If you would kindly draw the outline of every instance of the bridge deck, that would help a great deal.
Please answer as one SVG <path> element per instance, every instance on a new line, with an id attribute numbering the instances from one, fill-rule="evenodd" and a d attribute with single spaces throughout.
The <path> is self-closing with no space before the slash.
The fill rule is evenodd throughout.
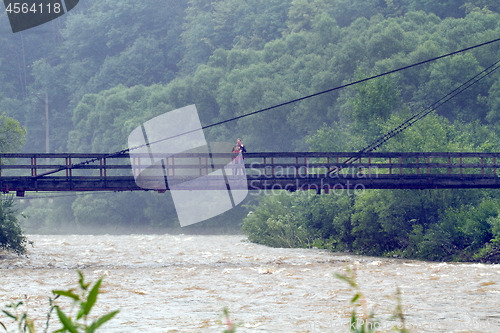
<path id="1" fill-rule="evenodd" d="M 200 153 L 150 156 L 135 154 L 131 156 L 124 154 L 113 156 L 105 154 L 0 154 L 0 191 L 7 192 L 14 191 L 21 196 L 27 191 L 131 191 L 146 190 L 136 185 L 135 178 L 147 169 L 160 172 L 166 183 L 166 188 L 150 186 L 147 190 L 165 191 L 170 189 L 169 184 L 188 184 L 190 180 L 199 179 L 191 187 L 185 185 L 185 189 L 198 190 L 201 183 L 204 189 L 220 189 L 221 179 L 231 184 L 231 189 L 239 188 L 253 190 L 271 189 L 292 191 L 311 189 L 327 192 L 346 189 L 445 188 L 499 188 L 500 184 L 497 174 L 499 153 L 449 153 L 445 152 L 401 153 L 352 153 L 348 152 L 334 153 L 247 153 L 243 164 L 234 163 L 235 154 L 204 154 Z M 214 171 L 225 167 L 225 174 Z M 143 180 L 148 180 L 148 176 L 141 176 Z M 153 182 L 159 178 L 151 177 Z"/>

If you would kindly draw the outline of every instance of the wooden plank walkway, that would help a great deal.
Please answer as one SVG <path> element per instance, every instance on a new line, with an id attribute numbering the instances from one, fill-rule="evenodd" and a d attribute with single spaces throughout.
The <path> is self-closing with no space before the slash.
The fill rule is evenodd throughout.
<path id="1" fill-rule="evenodd" d="M 237 155 L 230 153 L 206 154 L 200 153 L 164 155 L 119 154 L 121 155 L 68 153 L 56 154 L 0 154 L 0 192 L 15 192 L 22 197 L 26 191 L 133 191 L 156 190 L 163 193 L 166 187 L 155 189 L 154 183 L 158 181 L 158 177 L 141 174 L 145 169 L 160 171 L 167 185 L 176 184 L 185 190 L 220 189 L 221 179 L 224 184 L 231 184 L 231 189 L 264 190 L 286 190 L 291 191 L 313 189 L 320 193 L 328 193 L 348 189 L 394 189 L 398 188 L 413 189 L 458 188 L 500 188 L 500 182 L 497 173 L 499 153 L 444 152 L 390 153 L 369 153 L 335 152 L 322 153 L 308 152 L 245 153 L 244 165 L 232 161 Z M 134 178 L 140 175 L 144 181 L 154 184 L 146 189 L 138 186 Z M 199 179 L 191 187 L 190 180 Z M 215 170 L 226 169 L 223 174 Z M 151 161 L 157 161 L 153 166 Z"/>

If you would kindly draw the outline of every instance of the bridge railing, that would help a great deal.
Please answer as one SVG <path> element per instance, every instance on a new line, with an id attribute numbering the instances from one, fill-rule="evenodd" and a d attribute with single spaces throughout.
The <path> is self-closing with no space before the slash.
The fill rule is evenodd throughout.
<path id="1" fill-rule="evenodd" d="M 115 156 L 111 158 L 109 154 L 51 153 L 39 153 L 35 154 L 25 153 L 20 153 L 6 154 L 0 154 L 0 177 L 40 177 L 47 173 L 53 176 L 63 177 L 84 176 L 95 176 L 104 177 L 116 175 L 131 175 L 131 168 L 127 155 Z"/>
<path id="2" fill-rule="evenodd" d="M 500 164 L 496 164 L 500 153 L 446 152 L 429 152 L 407 153 L 377 152 L 367 153 L 338 152 L 324 153 L 309 152 L 305 153 L 252 153 L 246 154 L 245 164 L 248 174 L 258 174 L 266 176 L 289 176 L 330 174 L 361 174 L 372 177 L 380 175 L 403 175 L 414 174 L 418 175 L 429 174 L 447 174 L 451 175 L 464 174 L 478 174 L 491 175 L 496 174 Z"/>
<path id="3" fill-rule="evenodd" d="M 72 153 L 32 154 L 26 153 L 0 154 L 0 177 L 129 177 L 136 176 L 147 168 L 163 168 L 167 176 L 178 176 L 188 174 L 192 176 L 206 176 L 218 169 L 224 168 L 240 174 L 244 163 L 246 175 L 250 177 L 293 177 L 310 175 L 349 174 L 361 174 L 372 177 L 379 175 L 438 174 L 447 174 L 451 175 L 470 174 L 496 175 L 499 165 L 497 161 L 500 157 L 500 153 L 446 152 L 425 152 L 409 153 L 375 152 L 369 153 L 335 152 L 322 153 L 316 152 L 267 152 L 265 153 L 245 153 L 243 161 L 235 159 L 237 155 L 232 153 L 207 154 L 203 153 L 167 154 L 133 154 L 131 159 L 128 154 L 94 154 Z"/>

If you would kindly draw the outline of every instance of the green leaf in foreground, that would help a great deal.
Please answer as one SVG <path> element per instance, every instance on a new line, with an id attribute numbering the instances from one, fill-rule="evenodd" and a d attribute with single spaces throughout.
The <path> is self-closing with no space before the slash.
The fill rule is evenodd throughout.
<path id="1" fill-rule="evenodd" d="M 57 295 L 65 296 L 73 299 L 76 301 L 77 301 L 81 298 L 76 294 L 72 292 L 74 291 L 70 290 L 66 291 L 60 290 L 53 290 L 52 292 Z"/>
<path id="2" fill-rule="evenodd" d="M 120 310 L 116 310 L 116 311 L 111 312 L 101 317 L 97 320 L 95 321 L 87 328 L 86 333 L 92 333 L 99 327 L 106 322 L 113 318 L 119 311 Z"/>
<path id="3" fill-rule="evenodd" d="M 17 320 L 17 317 L 8 312 L 4 310 L 1 311 L 9 317 L 15 320 Z"/>
<path id="4" fill-rule="evenodd" d="M 71 320 L 58 308 L 56 308 L 58 315 L 59 318 L 64 328 L 72 333 L 78 333 L 77 329 L 76 328 L 73 324 Z"/>
<path id="5" fill-rule="evenodd" d="M 334 273 L 335 276 L 341 280 L 347 282 L 351 287 L 356 288 L 357 288 L 357 285 L 354 279 L 351 277 L 337 273 Z"/>
<path id="6" fill-rule="evenodd" d="M 355 303 L 360 297 L 361 295 L 358 291 L 358 294 L 357 292 L 353 298 L 352 297 L 351 303 Z"/>
<path id="7" fill-rule="evenodd" d="M 90 311 L 95 303 L 97 299 L 97 296 L 99 292 L 100 284 L 101 286 L 102 279 L 99 279 L 94 286 L 90 292 L 88 296 L 87 301 L 85 304 L 84 309 L 84 315 L 88 315 Z"/>
<path id="8" fill-rule="evenodd" d="M 79 270 L 77 270 L 77 272 L 79 276 L 79 282 L 80 286 L 83 290 L 87 290 L 87 289 L 89 285 L 90 284 L 85 284 L 84 281 L 84 277 L 81 271 Z"/>

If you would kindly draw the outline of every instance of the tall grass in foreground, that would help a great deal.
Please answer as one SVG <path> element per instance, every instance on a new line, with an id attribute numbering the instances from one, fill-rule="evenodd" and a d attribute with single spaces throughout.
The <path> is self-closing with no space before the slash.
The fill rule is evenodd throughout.
<path id="1" fill-rule="evenodd" d="M 353 307 L 351 314 L 350 327 L 351 332 L 360 333 L 372 333 L 378 331 L 381 325 L 380 320 L 375 318 L 375 314 L 371 311 L 369 315 L 365 298 L 356 280 L 356 275 L 355 270 L 346 267 L 346 274 L 334 273 L 336 277 L 348 283 L 354 290 L 355 294 L 350 302 Z M 399 319 L 400 323 L 399 325 L 395 325 L 392 329 L 396 332 L 405 333 L 409 333 L 405 326 L 405 318 L 402 310 L 402 306 L 399 287 L 396 292 L 397 304 L 394 314 L 391 319 Z M 363 312 L 358 316 L 357 310 L 360 306 Z"/>
<path id="2" fill-rule="evenodd" d="M 79 284 L 77 289 L 61 290 L 53 290 L 54 298 L 49 298 L 50 307 L 47 313 L 44 333 L 48 332 L 50 320 L 55 309 L 61 327 L 55 333 L 69 332 L 74 333 L 93 333 L 108 321 L 117 315 L 120 310 L 115 310 L 93 320 L 91 318 L 90 313 L 96 302 L 102 278 L 98 279 L 94 284 L 86 283 L 82 273 L 78 270 Z M 356 271 L 346 266 L 346 274 L 334 273 L 336 277 L 347 283 L 354 289 L 355 293 L 350 302 L 353 308 L 350 320 L 350 331 L 357 333 L 373 333 L 380 329 L 380 320 L 375 318 L 374 312 L 368 313 L 366 300 L 356 280 Z M 15 323 L 20 333 L 35 333 L 34 320 L 29 316 L 27 300 L 9 304 L 1 312 L 9 319 Z M 399 287 L 396 294 L 397 305 L 392 318 L 399 320 L 401 324 L 393 326 L 392 331 L 403 333 L 408 333 L 405 327 L 405 319 L 402 309 Z M 235 333 L 237 328 L 242 323 L 234 323 L 230 320 L 229 311 L 224 307 L 223 315 L 227 328 L 222 333 Z M 72 301 L 71 307 L 68 312 L 63 311 L 57 301 L 60 296 L 68 298 Z M 8 333 L 7 325 L 0 321 L 0 326 Z M 361 308 L 360 314 L 357 309 Z"/>
<path id="3" fill-rule="evenodd" d="M 44 332 L 48 332 L 49 324 L 53 310 L 56 310 L 59 321 L 62 327 L 54 332 L 67 332 L 76 333 L 81 332 L 90 333 L 94 332 L 105 323 L 114 317 L 120 310 L 116 310 L 97 318 L 90 322 L 90 313 L 96 302 L 102 280 L 101 277 L 91 288 L 91 283 L 86 283 L 83 275 L 78 269 L 79 281 L 79 285 L 77 290 L 73 289 L 65 290 L 53 290 L 54 299 L 49 297 L 49 302 L 50 308 L 48 312 Z M 28 304 L 21 301 L 7 305 L 8 310 L 2 310 L 3 313 L 17 324 L 19 332 L 35 333 L 33 319 L 28 316 Z M 65 313 L 55 301 L 62 296 L 71 299 L 72 303 L 70 310 Z M 7 332 L 9 332 L 5 324 L 0 321 L 0 326 Z"/>
<path id="4" fill-rule="evenodd" d="M 46 318 L 44 333 L 48 333 L 49 325 L 53 312 L 56 311 L 59 322 L 62 327 L 53 332 L 55 333 L 69 332 L 74 333 L 93 333 L 117 314 L 120 310 L 115 310 L 93 320 L 91 318 L 90 313 L 96 302 L 102 280 L 102 278 L 98 279 L 94 284 L 85 282 L 83 274 L 78 269 L 79 281 L 78 289 L 60 290 L 53 290 L 54 298 L 49 297 L 49 308 Z M 26 300 L 7 305 L 1 312 L 9 319 L 16 324 L 19 333 L 35 333 L 34 319 L 30 317 L 29 312 L 28 300 L 26 296 Z M 236 328 L 242 323 L 232 323 L 229 316 L 229 311 L 225 308 L 222 312 L 226 322 L 227 328 L 223 333 L 236 333 Z M 56 300 L 61 296 L 68 298 L 73 302 L 68 312 L 63 311 Z M 0 321 L 0 327 L 7 333 L 12 332 L 7 329 L 7 325 Z"/>

